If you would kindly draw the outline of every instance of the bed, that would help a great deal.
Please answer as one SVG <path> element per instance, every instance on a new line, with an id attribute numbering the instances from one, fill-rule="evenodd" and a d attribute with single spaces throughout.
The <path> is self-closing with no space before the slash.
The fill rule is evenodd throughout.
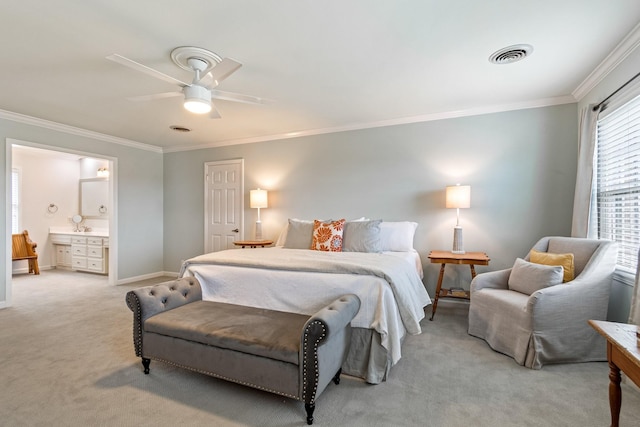
<path id="1" fill-rule="evenodd" d="M 335 252 L 308 249 L 307 237 L 311 239 L 309 221 L 304 221 L 302 228 L 295 219 L 290 221 L 285 231 L 274 248 L 232 249 L 197 256 L 184 262 L 179 276 L 194 276 L 200 281 L 203 291 L 203 299 L 305 314 L 312 314 L 338 296 L 348 293 L 355 293 L 361 300 L 361 309 L 351 323 L 354 329 L 350 351 L 343 368 L 344 373 L 362 378 L 369 383 L 377 384 L 385 380 L 392 366 L 400 360 L 402 342 L 406 334 L 421 334 L 420 322 L 424 317 L 424 307 L 431 303 L 422 281 L 422 265 L 419 255 L 413 248 L 413 235 L 417 224 L 409 222 L 385 223 L 381 221 L 362 220 L 345 222 L 343 232 L 344 251 Z"/>

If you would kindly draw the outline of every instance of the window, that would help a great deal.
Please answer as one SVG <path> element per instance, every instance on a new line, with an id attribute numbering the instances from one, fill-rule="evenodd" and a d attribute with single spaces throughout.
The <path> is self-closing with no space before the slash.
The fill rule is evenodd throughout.
<path id="1" fill-rule="evenodd" d="M 597 147 L 594 168 L 596 175 L 594 190 L 595 194 L 595 208 L 598 238 L 617 241 L 619 245 L 618 268 L 631 273 L 635 273 L 640 243 L 640 95 L 625 104 L 611 111 L 597 122 Z"/>
<path id="2" fill-rule="evenodd" d="M 21 178 L 19 169 L 13 168 L 11 176 L 11 183 L 12 205 L 12 234 L 20 233 L 20 178 Z"/>

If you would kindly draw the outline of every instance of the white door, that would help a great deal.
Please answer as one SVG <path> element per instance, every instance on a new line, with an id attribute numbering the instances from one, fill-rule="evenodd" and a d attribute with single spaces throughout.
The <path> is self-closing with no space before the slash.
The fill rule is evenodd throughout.
<path id="1" fill-rule="evenodd" d="M 242 240 L 244 235 L 243 222 L 244 199 L 243 194 L 243 159 L 212 162 L 205 162 L 205 253 L 218 251 L 234 247 L 233 242 L 237 240 Z"/>

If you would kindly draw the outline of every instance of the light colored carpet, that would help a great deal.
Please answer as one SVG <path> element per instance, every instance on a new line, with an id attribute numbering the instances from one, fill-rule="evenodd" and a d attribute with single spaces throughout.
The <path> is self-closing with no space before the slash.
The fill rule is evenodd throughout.
<path id="1" fill-rule="evenodd" d="M 110 287 L 102 276 L 48 270 L 37 276 L 15 276 L 13 282 L 14 306 L 0 311 L 0 426 L 304 426 L 305 413 L 302 403 L 152 361 L 150 375 L 144 375 L 139 359 L 134 356 L 132 337 L 132 315 L 125 303 L 125 294 L 129 289 L 164 280 L 157 279 L 124 286 Z M 494 352 L 482 341 L 467 335 L 467 305 L 443 301 L 433 322 L 423 321 L 423 335 L 407 337 L 403 349 L 403 357 L 386 382 L 373 386 L 343 375 L 340 385 L 330 384 L 317 401 L 314 426 L 609 426 L 608 385 L 608 367 L 606 362 L 547 366 L 538 371 L 522 368 L 505 356 Z M 623 383 L 622 426 L 640 426 L 640 393 Z"/>

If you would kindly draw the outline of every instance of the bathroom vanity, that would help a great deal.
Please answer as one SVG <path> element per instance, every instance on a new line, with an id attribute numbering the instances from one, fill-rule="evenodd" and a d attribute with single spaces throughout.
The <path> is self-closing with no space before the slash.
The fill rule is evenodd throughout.
<path id="1" fill-rule="evenodd" d="M 109 235 L 107 231 L 81 231 L 77 232 L 64 229 L 51 227 L 49 232 L 51 241 L 54 247 L 55 261 L 56 268 L 62 268 L 80 271 L 84 271 L 102 274 L 108 274 L 108 261 Z"/>

